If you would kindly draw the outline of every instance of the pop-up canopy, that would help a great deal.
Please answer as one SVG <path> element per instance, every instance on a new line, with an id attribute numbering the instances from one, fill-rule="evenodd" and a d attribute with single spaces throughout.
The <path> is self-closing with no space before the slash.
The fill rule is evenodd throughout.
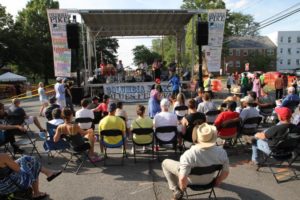
<path id="1" fill-rule="evenodd" d="M 7 72 L 1 75 L 0 76 L 0 82 L 22 82 L 27 81 L 27 78 L 16 74 L 9 72 Z"/>

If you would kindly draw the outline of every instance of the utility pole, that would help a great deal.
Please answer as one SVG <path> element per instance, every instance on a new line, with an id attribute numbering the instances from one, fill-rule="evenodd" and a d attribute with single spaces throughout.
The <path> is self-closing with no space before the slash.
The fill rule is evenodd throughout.
<path id="1" fill-rule="evenodd" d="M 202 59 L 202 42 L 198 41 L 199 55 L 199 70 L 198 74 L 199 78 L 198 84 L 199 88 L 203 88 L 203 80 L 202 65 L 203 60 Z M 201 23 L 201 16 L 199 13 L 198 17 L 198 21 L 197 19 L 198 23 L 197 22 L 198 26 L 200 21 Z M 198 29 L 197 36 L 195 37 L 199 37 L 199 33 L 201 30 L 200 31 L 199 27 L 197 27 Z"/>

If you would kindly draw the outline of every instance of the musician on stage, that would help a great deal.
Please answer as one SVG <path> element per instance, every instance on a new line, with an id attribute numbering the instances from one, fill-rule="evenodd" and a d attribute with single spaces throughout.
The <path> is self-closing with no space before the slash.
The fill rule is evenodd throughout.
<path id="1" fill-rule="evenodd" d="M 162 64 L 161 61 L 160 61 L 156 59 L 155 59 L 152 65 L 152 69 L 154 72 L 154 80 L 159 79 L 160 81 L 161 77 L 161 69 L 160 69 Z"/>
<path id="2" fill-rule="evenodd" d="M 117 65 L 117 76 L 118 82 L 123 82 L 124 70 L 123 63 L 122 65 L 122 60 L 119 60 L 119 63 Z"/>

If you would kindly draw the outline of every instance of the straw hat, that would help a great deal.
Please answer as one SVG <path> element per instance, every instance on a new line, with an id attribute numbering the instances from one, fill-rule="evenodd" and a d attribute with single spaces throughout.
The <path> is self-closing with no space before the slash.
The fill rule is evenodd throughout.
<path id="1" fill-rule="evenodd" d="M 207 124 L 208 123 L 204 123 L 193 128 L 193 139 L 197 144 L 199 146 L 202 148 L 208 148 L 216 145 L 217 135 L 217 130 L 215 126 Z M 194 138 L 195 137 L 197 138 Z"/>
<path id="2" fill-rule="evenodd" d="M 243 94 L 241 93 L 241 89 L 238 85 L 237 87 L 232 88 L 232 92 L 230 93 L 235 94 Z"/>

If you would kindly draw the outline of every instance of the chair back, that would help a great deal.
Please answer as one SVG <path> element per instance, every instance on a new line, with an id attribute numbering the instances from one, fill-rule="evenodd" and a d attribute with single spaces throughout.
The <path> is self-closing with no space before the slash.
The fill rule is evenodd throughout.
<path id="1" fill-rule="evenodd" d="M 7 117 L 7 123 L 10 125 L 20 125 L 24 124 L 25 120 L 26 119 L 22 116 L 10 114 L 8 114 Z"/>
<path id="2" fill-rule="evenodd" d="M 107 147 L 114 148 L 122 146 L 125 142 L 123 135 L 123 132 L 121 130 L 115 129 L 111 129 L 109 130 L 103 130 L 100 132 L 101 138 L 101 140 L 102 144 L 106 146 Z M 118 137 L 116 136 L 120 136 L 123 138 L 117 143 L 109 143 L 105 142 L 104 138 L 107 137 Z"/>
<path id="3" fill-rule="evenodd" d="M 288 101 L 285 107 L 288 107 L 293 113 L 294 111 L 297 107 L 299 105 L 299 101 L 290 100 L 292 101 Z"/>
<path id="4" fill-rule="evenodd" d="M 153 133 L 154 132 L 152 128 L 137 128 L 135 130 L 134 128 L 131 132 L 134 134 L 139 135 L 148 135 Z"/>
<path id="5" fill-rule="evenodd" d="M 48 134 L 49 139 L 52 141 L 53 141 L 53 138 L 55 134 L 57 126 L 48 122 L 46 122 L 46 127 Z"/>
<path id="6" fill-rule="evenodd" d="M 212 110 L 210 111 L 209 111 L 205 113 L 206 117 L 207 123 L 212 124 L 213 124 L 217 117 L 220 113 L 220 111 L 218 110 Z"/>
<path id="7" fill-rule="evenodd" d="M 77 135 L 65 135 L 66 140 L 68 141 L 71 147 L 71 148 L 76 149 L 76 148 L 81 146 L 85 144 L 86 143 L 84 139 L 80 134 L 75 134 Z"/>
<path id="8" fill-rule="evenodd" d="M 92 123 L 93 121 L 93 119 L 91 118 L 85 117 L 87 118 L 76 118 L 75 121 L 77 123 Z"/>
<path id="9" fill-rule="evenodd" d="M 182 106 L 177 106 L 173 109 L 176 111 L 187 111 L 188 109 L 189 108 L 185 105 L 180 105 Z"/>
<path id="10" fill-rule="evenodd" d="M 258 127 L 262 120 L 262 117 L 258 116 L 259 117 L 254 117 L 248 118 L 244 121 L 243 122 L 242 124 L 243 126 L 247 124 L 248 125 L 254 125 L 252 124 L 258 125 L 255 127 Z"/>
<path id="11" fill-rule="evenodd" d="M 176 138 L 177 140 L 177 126 L 163 126 L 161 127 L 156 127 L 155 130 L 155 138 L 161 142 L 162 143 L 168 143 L 173 142 Z M 171 133 L 169 132 L 174 132 L 175 134 L 173 138 L 169 141 L 163 141 L 157 137 L 157 134 L 160 133 Z"/>
<path id="12" fill-rule="evenodd" d="M 240 130 L 240 134 L 247 135 L 253 135 L 257 132 L 257 128 L 258 128 L 261 121 L 262 121 L 262 117 L 258 116 L 258 117 L 247 118 L 246 120 L 242 122 L 241 128 Z M 254 127 L 248 128 L 244 126 L 247 125 L 255 125 Z"/>
<path id="13" fill-rule="evenodd" d="M 212 165 L 204 167 L 193 167 L 191 170 L 190 176 L 191 175 L 195 175 L 202 176 L 200 175 L 210 174 L 216 172 L 220 172 L 222 170 L 223 166 L 223 165 L 218 164 L 220 165 Z"/>
<path id="14" fill-rule="evenodd" d="M 223 122 L 222 123 L 220 126 L 221 129 L 230 128 L 239 128 L 240 124 L 240 122 L 241 122 L 239 118 L 234 118 L 236 119 L 230 119 Z"/>

